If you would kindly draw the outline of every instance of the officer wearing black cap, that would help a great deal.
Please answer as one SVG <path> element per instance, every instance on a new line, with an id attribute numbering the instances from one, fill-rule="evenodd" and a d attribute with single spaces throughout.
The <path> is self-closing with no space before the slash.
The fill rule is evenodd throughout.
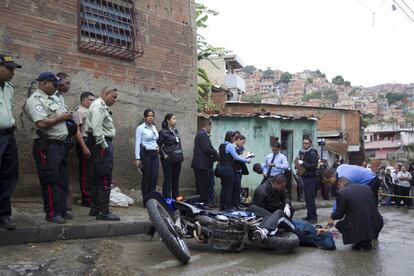
<path id="1" fill-rule="evenodd" d="M 46 220 L 51 222 L 60 224 L 65 223 L 65 219 L 71 218 L 66 209 L 66 195 L 68 182 L 67 159 L 67 151 L 65 143 L 68 136 L 68 129 L 65 122 L 72 117 L 71 113 L 66 112 L 62 112 L 60 107 L 52 97 L 56 91 L 58 86 L 63 84 L 52 72 L 44 72 L 36 79 L 38 82 L 38 87 L 34 93 L 26 100 L 25 111 L 29 118 L 34 124 L 32 129 L 32 133 L 34 140 L 33 149 L 33 153 L 41 185 L 44 206 L 44 210 L 46 214 Z"/>
<path id="2" fill-rule="evenodd" d="M 12 209 L 11 208 L 11 196 L 15 188 L 18 177 L 18 156 L 16 142 L 14 134 L 15 126 L 15 120 L 13 116 L 13 98 L 14 90 L 13 86 L 9 83 L 13 78 L 15 68 L 21 68 L 21 66 L 13 61 L 13 57 L 2 55 L 0 55 L 0 227 L 9 230 L 13 230 L 16 226 L 10 219 Z"/>

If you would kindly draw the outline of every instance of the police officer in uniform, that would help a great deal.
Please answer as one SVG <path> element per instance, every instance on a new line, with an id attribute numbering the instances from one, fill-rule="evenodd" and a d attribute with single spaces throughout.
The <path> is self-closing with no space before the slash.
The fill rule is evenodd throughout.
<path id="1" fill-rule="evenodd" d="M 73 114 L 73 118 L 77 125 L 76 142 L 76 151 L 79 161 L 79 184 L 81 195 L 81 205 L 86 207 L 90 207 L 92 203 L 92 199 L 90 194 L 90 190 L 92 185 L 93 163 L 90 151 L 87 145 L 86 122 L 87 113 L 90 106 L 96 98 L 93 93 L 86 91 L 81 94 L 80 99 L 80 105 L 75 108 L 75 112 Z"/>
<path id="2" fill-rule="evenodd" d="M 13 78 L 15 68 L 21 68 L 21 66 L 14 62 L 11 56 L 0 55 L 0 227 L 9 230 L 13 230 L 17 226 L 10 220 L 11 212 L 11 196 L 15 188 L 18 177 L 18 156 L 16 142 L 14 134 L 15 126 L 15 120 L 12 113 L 13 105 L 12 100 L 14 92 L 14 88 L 9 82 Z"/>
<path id="3" fill-rule="evenodd" d="M 70 79 L 69 75 L 63 72 L 60 72 L 56 74 L 56 76 L 61 84 L 58 86 L 56 91 L 53 95 L 52 97 L 59 105 L 63 113 L 64 112 L 68 112 L 68 109 L 64 99 L 63 94 L 68 92 L 70 88 Z"/>
<path id="4" fill-rule="evenodd" d="M 61 112 L 69 112 L 63 96 L 63 94 L 67 93 L 70 89 L 70 76 L 66 73 L 60 72 L 56 74 L 56 76 L 61 84 L 57 86 L 57 90 L 52 97 L 55 102 L 60 106 Z M 65 191 L 67 196 L 67 214 L 66 219 L 69 219 L 73 217 L 72 212 L 73 193 L 71 186 L 68 182 L 66 186 L 68 191 Z M 73 143 L 69 136 L 65 143 L 67 148 L 67 159 L 69 155 L 69 150 L 73 144 Z M 68 127 L 68 124 L 72 124 L 76 131 L 77 130 L 76 123 L 67 120 L 66 122 Z"/>
<path id="5" fill-rule="evenodd" d="M 90 150 L 94 168 L 93 173 L 92 188 L 91 186 L 92 204 L 89 216 L 95 216 L 97 220 L 118 221 L 120 217 L 110 212 L 109 207 L 110 193 L 112 180 L 113 158 L 113 148 L 112 141 L 116 133 L 111 114 L 108 109 L 108 106 L 112 106 L 116 101 L 118 94 L 117 89 L 112 87 L 107 86 L 102 91 L 100 97 L 93 102 L 89 108 L 86 121 L 88 137 L 87 143 Z"/>
<path id="6" fill-rule="evenodd" d="M 44 72 L 36 79 L 38 82 L 38 88 L 26 101 L 24 109 L 29 118 L 34 124 L 32 130 L 32 134 L 34 139 L 33 148 L 33 153 L 41 185 L 44 207 L 46 215 L 45 219 L 51 222 L 61 224 L 65 223 L 65 218 L 69 220 L 72 216 L 67 213 L 66 204 L 66 196 L 68 181 L 66 140 L 68 136 L 68 129 L 65 122 L 72 117 L 71 113 L 63 112 L 52 96 L 58 87 L 62 83 L 53 72 Z"/>

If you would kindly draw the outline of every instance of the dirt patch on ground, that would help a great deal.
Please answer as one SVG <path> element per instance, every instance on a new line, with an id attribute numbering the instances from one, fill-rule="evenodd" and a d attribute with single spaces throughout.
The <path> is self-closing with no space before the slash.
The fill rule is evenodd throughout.
<path id="1" fill-rule="evenodd" d="M 124 249 L 122 245 L 116 241 L 110 240 L 97 240 L 94 242 L 89 242 L 83 246 L 83 250 L 89 253 L 89 255 L 83 255 L 79 256 L 78 260 L 83 263 L 89 265 L 89 275 L 114 275 L 119 276 L 130 275 L 127 269 L 121 264 L 121 260 L 120 258 Z"/>

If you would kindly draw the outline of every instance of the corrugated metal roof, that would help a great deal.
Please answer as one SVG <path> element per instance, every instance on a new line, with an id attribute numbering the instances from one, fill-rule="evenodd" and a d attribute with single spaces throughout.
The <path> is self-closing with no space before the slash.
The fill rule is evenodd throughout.
<path id="1" fill-rule="evenodd" d="M 302 117 L 297 116 L 293 117 L 294 116 L 288 116 L 277 114 L 273 114 L 269 112 L 264 114 L 258 113 L 236 113 L 230 114 L 226 113 L 220 114 L 208 114 L 202 113 L 197 116 L 199 116 L 207 118 L 215 117 L 213 118 L 220 117 L 230 117 L 237 118 L 235 117 L 244 118 L 249 117 L 268 118 L 286 120 L 309 120 L 316 121 L 319 119 L 315 117 L 311 117 L 301 116 Z"/>
<path id="2" fill-rule="evenodd" d="M 275 106 L 294 107 L 299 107 L 307 109 L 311 109 L 330 110 L 339 110 L 355 112 L 361 113 L 361 111 L 359 110 L 354 110 L 345 108 L 337 107 L 321 107 L 302 105 L 280 104 L 268 103 L 256 103 L 240 102 L 234 103 L 236 102 L 226 102 L 226 104 L 232 105 L 239 104 L 237 105 L 242 105 L 267 106 L 265 105 L 271 106 Z"/>

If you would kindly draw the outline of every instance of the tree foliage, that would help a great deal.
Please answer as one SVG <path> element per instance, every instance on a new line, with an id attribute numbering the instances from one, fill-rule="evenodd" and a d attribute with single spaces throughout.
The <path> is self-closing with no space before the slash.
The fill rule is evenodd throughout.
<path id="1" fill-rule="evenodd" d="M 339 85 L 343 85 L 345 82 L 344 78 L 340 75 L 338 75 L 332 79 L 332 83 L 335 84 Z"/>
<path id="2" fill-rule="evenodd" d="M 309 76 L 306 80 L 308 84 L 312 84 L 313 83 L 313 79 L 310 77 Z"/>
<path id="3" fill-rule="evenodd" d="M 321 88 L 316 91 L 315 92 L 304 95 L 304 101 L 308 101 L 311 99 L 321 99 L 333 102 L 337 102 L 338 101 L 338 97 L 336 91 L 332 89 L 328 88 Z"/>
<path id="4" fill-rule="evenodd" d="M 311 99 L 321 99 L 321 93 L 318 89 L 318 91 L 310 93 L 304 95 L 303 100 L 306 102 L 310 100 Z"/>
<path id="5" fill-rule="evenodd" d="M 261 103 L 262 97 L 260 94 L 256 94 L 252 95 L 243 95 L 241 99 L 242 102 L 255 103 Z"/>
<path id="6" fill-rule="evenodd" d="M 410 112 L 408 112 L 404 115 L 404 119 L 405 123 L 407 123 L 414 124 L 414 113 Z"/>
<path id="7" fill-rule="evenodd" d="M 389 92 L 384 96 L 387 98 L 389 106 L 399 101 L 401 101 L 409 95 L 404 92 L 405 93 L 395 93 Z"/>
<path id="8" fill-rule="evenodd" d="M 206 71 L 199 67 L 198 68 L 198 86 L 197 91 L 198 95 L 197 100 L 198 111 L 203 111 L 207 105 L 211 103 L 210 96 L 211 91 L 212 83 L 209 79 Z M 208 58 L 214 56 L 219 56 L 227 54 L 228 52 L 225 48 L 219 47 L 215 47 L 208 43 L 204 37 L 198 33 L 197 36 L 197 55 L 198 61 L 206 59 L 213 63 L 214 62 Z M 207 23 L 209 16 L 214 16 L 218 15 L 218 12 L 210 9 L 206 6 L 197 2 L 195 7 L 196 17 L 196 22 L 197 28 L 205 28 L 208 26 Z"/>
<path id="9" fill-rule="evenodd" d="M 242 73 L 243 72 L 251 74 L 257 71 L 257 68 L 255 66 L 251 65 L 248 65 L 241 69 Z"/>
<path id="10" fill-rule="evenodd" d="M 269 78 L 273 79 L 274 77 L 274 71 L 270 68 L 269 67 L 263 72 L 262 77 L 265 79 L 269 79 Z"/>
<path id="11" fill-rule="evenodd" d="M 292 78 L 292 74 L 288 72 L 283 72 L 281 75 L 280 81 L 283 83 L 288 83 L 290 82 Z"/>
<path id="12" fill-rule="evenodd" d="M 327 76 L 323 73 L 322 73 L 318 68 L 315 72 L 318 78 L 324 78 Z"/>
<path id="13" fill-rule="evenodd" d="M 377 124 L 378 122 L 378 120 L 376 119 L 374 114 L 370 113 L 367 114 L 363 114 L 361 124 L 364 128 L 370 125 Z"/>
<path id="14" fill-rule="evenodd" d="M 398 122 L 398 119 L 394 117 L 390 117 L 392 118 L 385 119 L 384 122 L 387 123 L 393 124 Z"/>

